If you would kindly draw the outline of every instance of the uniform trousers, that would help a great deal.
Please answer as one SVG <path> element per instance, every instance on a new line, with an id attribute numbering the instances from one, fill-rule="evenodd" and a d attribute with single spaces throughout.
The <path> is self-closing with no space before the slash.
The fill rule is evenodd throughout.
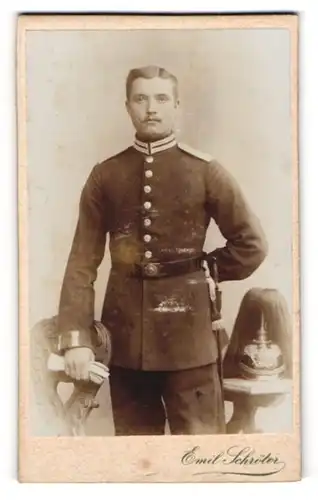
<path id="1" fill-rule="evenodd" d="M 110 387 L 114 424 L 116 435 L 164 435 L 167 422 L 171 434 L 225 434 L 225 426 L 224 404 L 217 364 L 213 364 L 185 370 L 171 371 L 142 371 L 112 366 L 110 370 Z"/>

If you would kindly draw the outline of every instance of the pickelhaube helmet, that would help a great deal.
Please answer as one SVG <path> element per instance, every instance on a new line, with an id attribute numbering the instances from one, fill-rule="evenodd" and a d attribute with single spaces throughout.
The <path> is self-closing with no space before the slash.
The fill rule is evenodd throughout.
<path id="1" fill-rule="evenodd" d="M 276 377 L 280 377 L 284 374 L 285 366 L 282 351 L 278 344 L 276 344 L 269 340 L 266 324 L 262 313 L 260 327 L 257 332 L 255 338 L 248 344 L 244 346 L 239 355 L 239 365 L 240 375 L 245 378 L 251 379 L 266 380 Z"/>

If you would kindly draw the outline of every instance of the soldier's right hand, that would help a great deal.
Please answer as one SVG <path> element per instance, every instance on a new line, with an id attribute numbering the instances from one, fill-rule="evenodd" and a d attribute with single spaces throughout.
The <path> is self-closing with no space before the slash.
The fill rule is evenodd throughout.
<path id="1" fill-rule="evenodd" d="M 89 365 L 91 361 L 94 361 L 94 353 L 90 348 L 86 347 L 73 347 L 75 348 L 68 349 L 65 353 L 65 373 L 72 378 L 78 380 L 89 380 Z"/>

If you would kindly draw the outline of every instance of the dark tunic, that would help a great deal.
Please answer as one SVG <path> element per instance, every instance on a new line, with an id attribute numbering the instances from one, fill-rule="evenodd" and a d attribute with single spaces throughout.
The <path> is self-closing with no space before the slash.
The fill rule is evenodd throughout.
<path id="1" fill-rule="evenodd" d="M 68 348 L 76 345 L 91 346 L 90 334 L 94 318 L 94 284 L 99 266 L 104 256 L 106 236 L 109 240 L 112 265 L 106 291 L 101 320 L 111 332 L 113 353 L 112 365 L 143 370 L 178 370 L 201 366 L 215 362 L 217 357 L 216 342 L 211 327 L 208 287 L 203 269 L 178 276 L 150 279 L 133 276 L 118 264 L 141 264 L 179 260 L 201 255 L 209 222 L 213 218 L 227 241 L 225 248 L 219 248 L 208 254 L 208 258 L 216 256 L 220 282 L 245 279 L 259 267 L 267 254 L 267 244 L 259 221 L 249 207 L 235 178 L 217 162 L 173 142 L 157 148 L 131 147 L 95 166 L 89 176 L 81 194 L 78 221 L 62 287 L 59 311 L 59 327 L 61 334 L 61 348 Z"/>

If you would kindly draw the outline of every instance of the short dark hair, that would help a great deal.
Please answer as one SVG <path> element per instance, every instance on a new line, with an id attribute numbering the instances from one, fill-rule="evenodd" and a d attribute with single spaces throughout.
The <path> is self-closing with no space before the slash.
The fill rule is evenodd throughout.
<path id="1" fill-rule="evenodd" d="M 151 65 L 143 67 L 131 69 L 128 74 L 126 81 L 126 97 L 128 101 L 129 99 L 130 93 L 133 81 L 139 78 L 143 78 L 150 79 L 158 77 L 165 79 L 169 79 L 172 81 L 175 99 L 178 100 L 178 81 L 176 77 L 171 73 L 165 69 L 161 67 Z"/>

